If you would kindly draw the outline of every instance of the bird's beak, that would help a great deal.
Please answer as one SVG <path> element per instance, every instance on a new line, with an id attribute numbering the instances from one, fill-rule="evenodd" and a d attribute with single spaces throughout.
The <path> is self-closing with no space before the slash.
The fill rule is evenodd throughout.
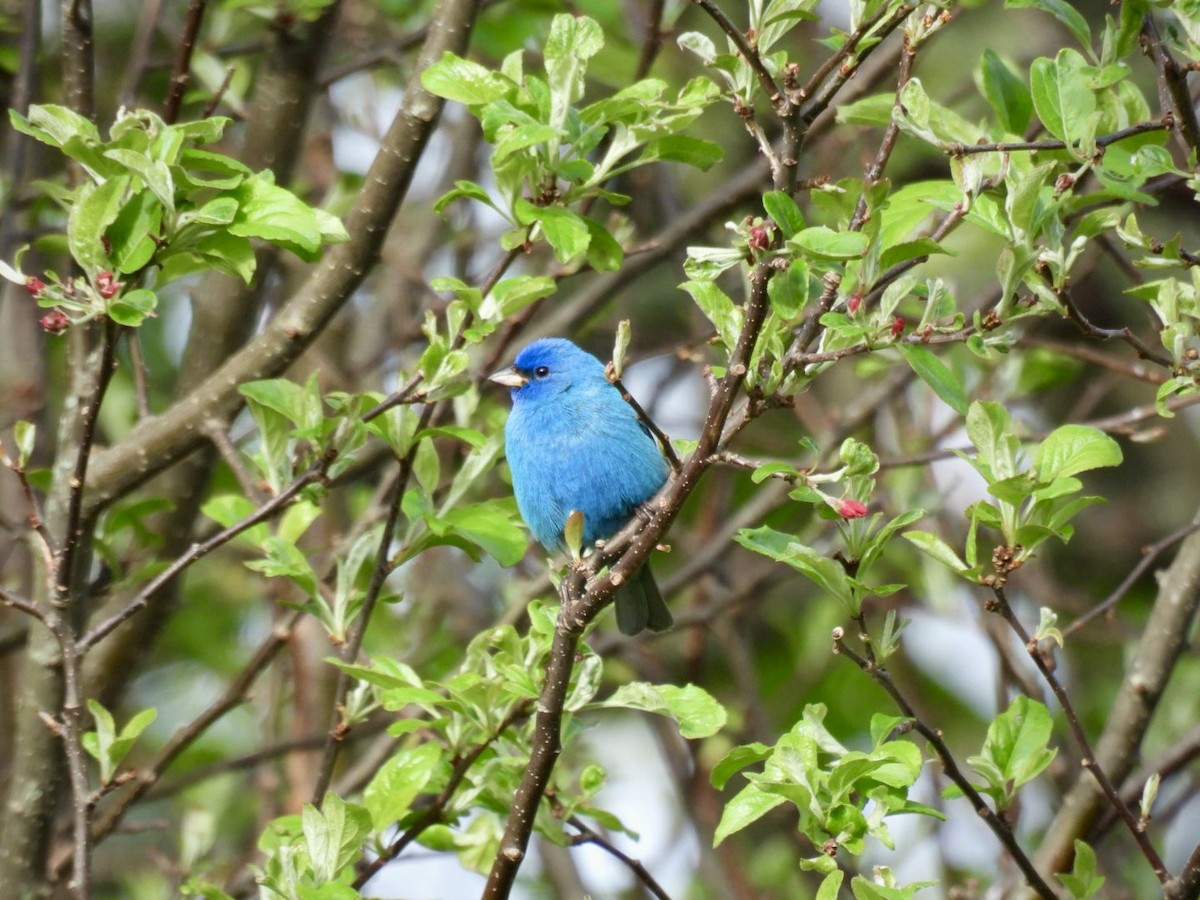
<path id="1" fill-rule="evenodd" d="M 488 380 L 510 388 L 519 388 L 525 385 L 529 380 L 512 366 L 501 370 L 490 376 Z"/>

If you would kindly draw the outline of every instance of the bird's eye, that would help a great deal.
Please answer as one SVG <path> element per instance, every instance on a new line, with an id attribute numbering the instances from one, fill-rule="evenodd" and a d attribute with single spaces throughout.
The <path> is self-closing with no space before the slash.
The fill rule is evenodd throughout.
<path id="1" fill-rule="evenodd" d="M 543 378 L 550 374 L 550 368 L 544 365 L 536 368 L 534 372 L 535 376 L 539 378 Z"/>

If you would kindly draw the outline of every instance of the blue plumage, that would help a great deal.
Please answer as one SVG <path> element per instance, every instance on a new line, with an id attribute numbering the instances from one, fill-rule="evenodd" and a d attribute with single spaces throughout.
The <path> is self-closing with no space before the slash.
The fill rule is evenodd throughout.
<path id="1" fill-rule="evenodd" d="M 611 536 L 629 520 L 639 505 L 652 497 L 667 478 L 668 467 L 654 439 L 605 375 L 605 367 L 598 359 L 564 338 L 545 338 L 529 344 L 518 355 L 512 367 L 496 374 L 491 379 L 509 387 L 514 405 L 506 426 L 506 451 L 520 513 L 536 540 L 549 550 L 564 550 L 563 530 L 570 511 L 578 510 L 584 514 L 584 544 Z M 617 593 L 618 624 L 623 632 L 633 634 L 647 627 L 660 631 L 671 624 L 671 617 L 646 565 Z"/>

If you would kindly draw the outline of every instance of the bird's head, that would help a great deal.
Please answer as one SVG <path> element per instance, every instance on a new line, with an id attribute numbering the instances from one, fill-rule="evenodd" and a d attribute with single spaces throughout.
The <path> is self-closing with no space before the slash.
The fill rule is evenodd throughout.
<path id="1" fill-rule="evenodd" d="M 570 341 L 562 338 L 543 338 L 531 343 L 521 350 L 511 367 L 493 374 L 489 380 L 510 388 L 514 401 L 522 401 L 557 395 L 579 385 L 606 384 L 605 367 L 597 358 L 583 350 Z"/>

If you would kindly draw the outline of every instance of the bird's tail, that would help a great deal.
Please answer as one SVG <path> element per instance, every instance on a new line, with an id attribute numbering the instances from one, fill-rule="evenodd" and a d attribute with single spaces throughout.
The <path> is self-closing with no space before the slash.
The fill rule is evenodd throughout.
<path id="1" fill-rule="evenodd" d="M 656 632 L 667 630 L 673 623 L 673 618 L 656 583 L 648 563 L 635 572 L 630 580 L 618 589 L 615 599 L 618 627 L 623 634 L 634 635 L 646 628 Z"/>

